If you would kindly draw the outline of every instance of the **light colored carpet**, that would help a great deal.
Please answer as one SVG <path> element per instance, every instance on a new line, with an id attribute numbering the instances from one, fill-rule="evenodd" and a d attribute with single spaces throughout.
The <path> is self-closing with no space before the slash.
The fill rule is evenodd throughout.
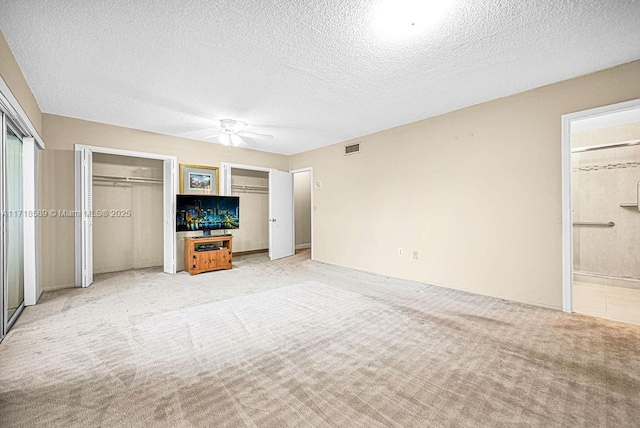
<path id="1" fill-rule="evenodd" d="M 195 427 L 230 426 L 272 427 L 341 426 L 491 427 L 510 426 L 638 426 L 640 419 L 640 328 L 578 315 L 573 315 L 312 262 L 306 253 L 271 263 L 262 254 L 236 258 L 234 270 L 192 276 L 182 273 L 172 277 L 152 269 L 104 275 L 89 289 L 45 293 L 41 304 L 27 309 L 0 348 L 0 426 L 25 426 L 90 427 L 94 426 Z"/>

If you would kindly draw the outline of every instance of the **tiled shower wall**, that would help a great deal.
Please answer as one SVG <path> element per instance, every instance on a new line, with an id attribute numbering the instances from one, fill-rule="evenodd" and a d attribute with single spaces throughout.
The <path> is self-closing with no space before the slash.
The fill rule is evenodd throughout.
<path id="1" fill-rule="evenodd" d="M 637 204 L 637 190 L 640 179 L 640 146 L 632 146 L 577 153 L 572 153 L 572 186 L 573 222 L 614 222 L 616 227 L 574 226 L 574 270 L 578 271 L 622 277 L 640 278 L 640 213 L 637 207 L 620 207 L 621 204 Z M 586 146 L 640 139 L 640 123 L 572 134 L 572 147 Z"/>

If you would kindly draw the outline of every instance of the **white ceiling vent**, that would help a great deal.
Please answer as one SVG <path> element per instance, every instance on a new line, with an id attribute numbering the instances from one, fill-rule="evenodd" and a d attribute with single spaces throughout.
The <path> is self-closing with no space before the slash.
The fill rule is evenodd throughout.
<path id="1" fill-rule="evenodd" d="M 360 142 L 355 142 L 357 143 L 348 144 L 344 146 L 344 156 L 348 155 L 360 153 Z"/>

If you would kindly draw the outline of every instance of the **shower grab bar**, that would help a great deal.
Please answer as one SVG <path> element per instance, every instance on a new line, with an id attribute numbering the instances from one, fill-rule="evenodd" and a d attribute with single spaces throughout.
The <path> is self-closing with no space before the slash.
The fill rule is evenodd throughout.
<path id="1" fill-rule="evenodd" d="M 612 227 L 616 226 L 614 222 L 573 222 L 573 226 L 597 226 Z"/>
<path id="2" fill-rule="evenodd" d="M 598 150 L 614 148 L 618 148 L 638 145 L 640 144 L 640 140 L 628 140 L 630 141 L 625 141 L 600 145 L 588 146 L 584 147 L 572 148 L 571 151 L 573 153 L 577 153 Z"/>

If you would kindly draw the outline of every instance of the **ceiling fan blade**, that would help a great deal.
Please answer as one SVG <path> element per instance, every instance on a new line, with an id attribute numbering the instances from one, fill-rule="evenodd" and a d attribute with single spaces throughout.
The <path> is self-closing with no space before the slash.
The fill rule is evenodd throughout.
<path id="1" fill-rule="evenodd" d="M 238 135 L 243 136 L 250 138 L 264 139 L 268 139 L 270 140 L 274 138 L 272 135 L 255 133 L 246 132 L 242 132 L 238 133 Z"/>
<path id="2" fill-rule="evenodd" d="M 239 135 L 235 134 L 231 134 L 230 136 L 231 142 L 233 145 L 234 146 L 246 146 L 247 144 Z"/>
<path id="3" fill-rule="evenodd" d="M 214 134 L 202 137 L 200 138 L 207 139 L 217 137 L 221 134 L 217 133 L 215 134 Z"/>

